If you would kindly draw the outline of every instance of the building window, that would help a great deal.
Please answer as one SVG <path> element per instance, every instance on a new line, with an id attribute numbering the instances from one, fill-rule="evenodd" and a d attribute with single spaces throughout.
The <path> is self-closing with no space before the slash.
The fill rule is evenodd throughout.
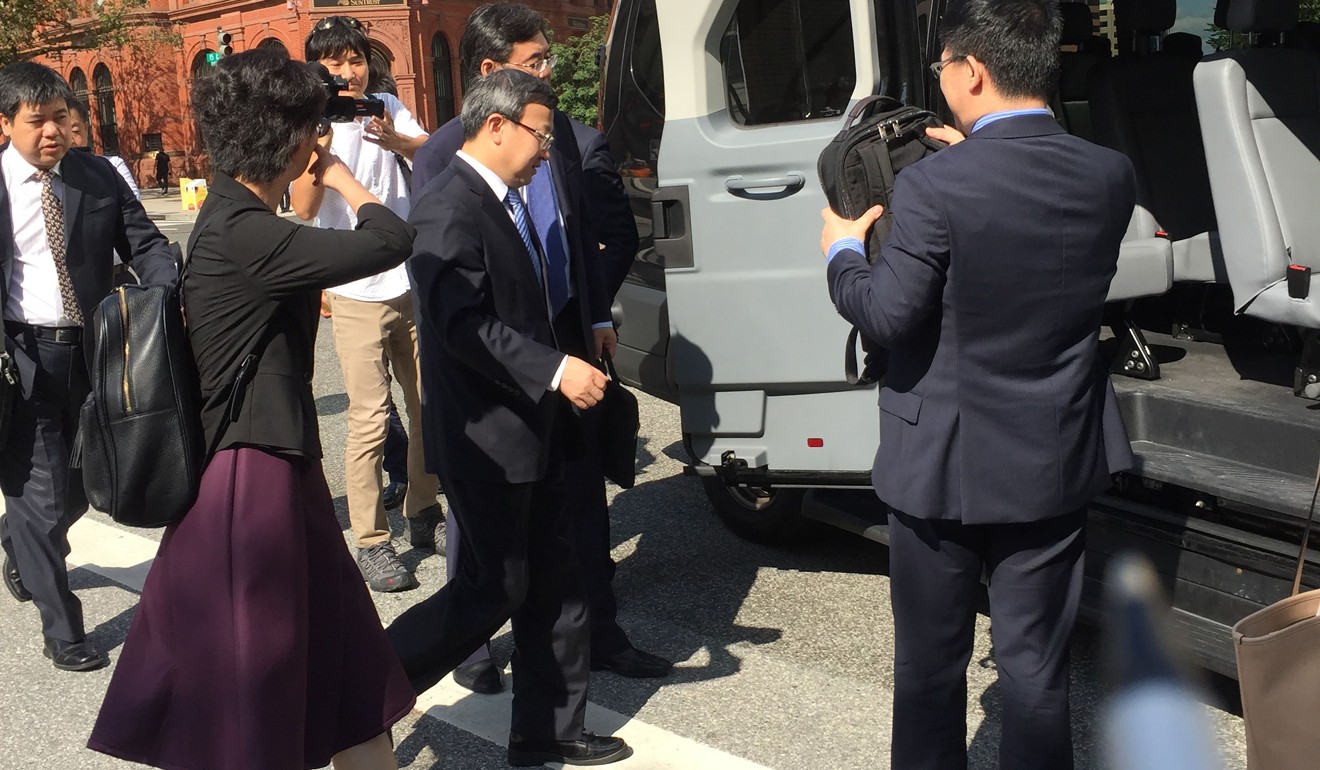
<path id="1" fill-rule="evenodd" d="M 76 98 L 85 105 L 88 98 L 88 82 L 85 74 L 81 68 L 75 67 L 71 72 L 69 76 L 69 84 Z"/>
<path id="2" fill-rule="evenodd" d="M 114 88 L 110 71 L 104 64 L 98 64 L 93 73 L 93 80 L 96 98 L 96 112 L 98 120 L 98 133 L 101 145 L 100 152 L 105 155 L 119 155 L 116 113 L 114 99 Z"/>
<path id="3" fill-rule="evenodd" d="M 142 143 L 143 152 L 157 152 L 163 150 L 163 143 L 161 133 L 156 132 L 154 133 L 144 133 Z"/>
<path id="4" fill-rule="evenodd" d="M 590 30 L 590 20 L 585 18 L 569 16 L 571 17 L 567 17 L 567 26 L 569 29 L 582 30 Z"/>
<path id="5" fill-rule="evenodd" d="M 448 41 L 444 33 L 436 33 L 431 42 L 432 72 L 434 83 L 437 119 L 437 126 L 444 124 L 455 116 L 455 102 L 453 65 Z"/>

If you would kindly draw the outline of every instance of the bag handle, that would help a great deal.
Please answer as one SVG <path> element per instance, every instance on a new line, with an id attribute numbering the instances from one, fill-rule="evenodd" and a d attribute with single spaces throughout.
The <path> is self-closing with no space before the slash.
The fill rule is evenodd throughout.
<path id="1" fill-rule="evenodd" d="M 1317 474 L 1309 509 L 1307 522 L 1304 532 L 1290 596 L 1296 596 L 1299 592 L 1308 545 L 1315 518 L 1315 511 L 1317 498 L 1320 494 L 1320 463 L 1317 467 Z"/>
<path id="2" fill-rule="evenodd" d="M 843 126 L 843 131 L 847 131 L 870 107 L 878 102 L 887 101 L 891 103 L 896 107 L 901 106 L 901 102 L 894 98 L 886 95 L 871 95 L 860 100 L 849 112 Z"/>

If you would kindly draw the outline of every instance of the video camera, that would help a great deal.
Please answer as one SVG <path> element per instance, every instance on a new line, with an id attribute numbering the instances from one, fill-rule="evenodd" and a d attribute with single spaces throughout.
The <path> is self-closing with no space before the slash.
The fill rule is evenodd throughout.
<path id="1" fill-rule="evenodd" d="M 328 99 L 323 112 L 319 134 L 324 135 L 328 130 L 331 123 L 343 123 L 350 122 L 360 117 L 383 117 L 385 113 L 384 103 L 380 99 L 370 98 L 357 99 L 351 96 L 340 95 L 340 91 L 347 90 L 348 84 L 344 78 L 332 75 L 320 62 L 309 62 L 307 66 L 323 83 L 327 91 Z"/>

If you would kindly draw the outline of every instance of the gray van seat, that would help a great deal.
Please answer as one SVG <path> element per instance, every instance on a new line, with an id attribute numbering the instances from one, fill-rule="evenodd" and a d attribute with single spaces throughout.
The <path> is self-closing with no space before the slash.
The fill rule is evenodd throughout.
<path id="1" fill-rule="evenodd" d="M 1164 294 L 1171 288 L 1174 278 L 1174 268 L 1172 243 L 1166 238 L 1152 236 L 1156 228 L 1153 215 L 1139 204 L 1134 211 L 1128 230 L 1121 245 L 1116 273 L 1111 283 L 1106 302 L 1111 303 Z"/>
<path id="2" fill-rule="evenodd" d="M 1230 50 L 1206 57 L 1195 69 L 1194 84 L 1204 144 L 1210 161 L 1209 174 L 1227 273 L 1237 311 L 1270 321 L 1313 329 L 1320 328 L 1320 302 L 1313 275 L 1309 299 L 1291 299 L 1285 281 L 1290 262 L 1320 270 L 1320 219 L 1315 202 L 1320 186 L 1320 56 L 1312 52 L 1282 48 Z M 1226 15 L 1229 28 L 1239 32 L 1279 33 L 1290 29 L 1297 22 L 1297 3 L 1230 0 Z"/>
<path id="3" fill-rule="evenodd" d="M 1101 63 L 1093 71 L 1091 87 L 1091 110 L 1096 142 L 1123 152 L 1132 162 L 1137 175 L 1139 204 L 1146 207 L 1172 242 L 1174 281 L 1227 281 L 1216 233 L 1216 219 L 1192 80 L 1196 62 L 1181 55 L 1129 53 Z M 1139 36 L 1155 37 L 1174 24 L 1177 0 L 1142 0 L 1115 5 L 1121 23 Z"/>
<path id="4" fill-rule="evenodd" d="M 1056 113 L 1065 129 L 1075 135 L 1090 140 L 1092 134 L 1088 87 L 1090 72 L 1096 64 L 1108 57 L 1099 53 L 1091 41 L 1093 34 L 1093 16 L 1089 5 L 1083 2 L 1065 2 L 1060 5 L 1063 23 L 1061 45 L 1077 47 L 1075 51 L 1060 51 L 1060 78 Z"/>

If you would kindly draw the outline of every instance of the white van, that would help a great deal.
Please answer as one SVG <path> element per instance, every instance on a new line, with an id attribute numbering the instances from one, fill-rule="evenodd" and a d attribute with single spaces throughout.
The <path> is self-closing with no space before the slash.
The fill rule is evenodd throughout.
<path id="1" fill-rule="evenodd" d="M 842 366 L 849 327 L 830 305 L 818 243 L 824 197 L 815 172 L 820 150 L 839 132 L 849 105 L 872 93 L 943 111 L 925 66 L 939 54 L 933 36 L 941 0 L 617 0 L 603 69 L 601 118 L 638 223 L 642 247 L 614 306 L 621 340 L 616 365 L 624 381 L 680 406 L 684 442 L 716 512 L 738 534 L 763 542 L 789 543 L 816 519 L 885 541 L 885 508 L 870 491 L 869 472 L 880 436 L 875 387 L 850 387 Z M 1139 469 L 1123 476 L 1092 510 L 1086 611 L 1094 613 L 1105 557 L 1122 548 L 1138 548 L 1153 557 L 1170 588 L 1191 648 L 1205 666 L 1230 674 L 1235 671 L 1228 627 L 1238 619 L 1286 594 L 1315 477 L 1320 421 L 1314 402 L 1295 397 L 1320 370 L 1313 332 L 1320 327 L 1320 302 L 1275 297 L 1289 260 L 1320 265 L 1320 218 L 1300 216 L 1296 195 L 1320 193 L 1320 107 L 1298 100 L 1257 133 L 1271 150 L 1251 169 L 1225 159 L 1251 156 L 1219 123 L 1238 119 L 1234 98 L 1205 97 L 1242 69 L 1250 82 L 1257 65 L 1218 60 L 1176 62 L 1160 47 L 1168 28 L 1118 30 L 1127 52 L 1111 59 L 1108 42 L 1097 43 L 1088 3 L 1066 14 L 1066 65 L 1055 112 L 1069 130 L 1139 157 L 1169 143 L 1170 121 L 1191 121 L 1181 144 L 1138 164 L 1142 193 L 1112 290 L 1112 336 L 1106 344 Z M 1262 199 L 1251 185 L 1272 175 L 1286 175 L 1288 195 L 1244 215 L 1242 201 Z M 1151 120 L 1140 94 L 1162 77 L 1177 84 L 1161 107 L 1177 113 Z M 1152 0 L 1139 25 L 1172 24 L 1173 0 Z M 1312 53 L 1297 52 L 1300 70 L 1310 78 Z M 1320 585 L 1320 568 L 1307 561 L 1308 584 Z M 1253 99 L 1249 119 L 1259 119 L 1261 99 Z"/>

